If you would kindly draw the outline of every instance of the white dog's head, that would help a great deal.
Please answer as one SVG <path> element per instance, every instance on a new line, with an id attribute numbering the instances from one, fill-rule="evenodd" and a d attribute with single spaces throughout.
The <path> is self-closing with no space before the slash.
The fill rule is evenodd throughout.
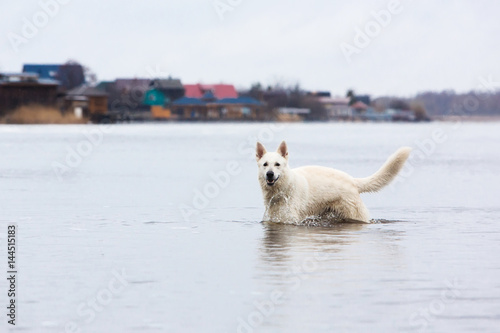
<path id="1" fill-rule="evenodd" d="M 259 168 L 259 180 L 263 185 L 272 186 L 276 184 L 281 178 L 279 177 L 284 178 L 286 171 L 288 167 L 288 152 L 286 144 L 284 140 L 279 146 L 276 152 L 267 152 L 264 146 L 259 142 L 257 142 L 256 153 L 256 157 Z"/>

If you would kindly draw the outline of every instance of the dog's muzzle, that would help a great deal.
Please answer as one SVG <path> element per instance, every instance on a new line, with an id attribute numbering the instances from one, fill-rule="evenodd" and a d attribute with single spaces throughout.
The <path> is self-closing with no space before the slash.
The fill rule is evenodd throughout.
<path id="1" fill-rule="evenodd" d="M 275 184 L 279 178 L 279 175 L 275 178 L 274 172 L 270 171 L 269 170 L 266 174 L 266 181 L 267 185 L 271 186 Z"/>

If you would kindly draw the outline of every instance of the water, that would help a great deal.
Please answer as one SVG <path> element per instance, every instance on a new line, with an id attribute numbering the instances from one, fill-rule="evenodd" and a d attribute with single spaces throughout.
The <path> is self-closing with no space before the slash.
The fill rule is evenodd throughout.
<path id="1" fill-rule="evenodd" d="M 100 126 L 0 126 L 0 157 L 1 246 L 4 258 L 7 224 L 18 223 L 18 329 L 27 332 L 386 332 L 498 331 L 500 320 L 500 205 L 498 199 L 500 164 L 500 123 L 366 124 L 163 124 Z M 414 146 L 413 159 L 393 185 L 376 194 L 362 195 L 376 224 L 335 224 L 328 227 L 281 225 L 260 222 L 264 212 L 254 155 L 256 136 L 271 150 L 284 138 L 288 142 L 291 166 L 314 164 L 335 167 L 359 178 L 372 174 L 398 146 Z M 2 292 L 2 309 L 7 303 L 6 293 Z M 0 287 L 4 291 L 7 287 L 3 278 Z M 7 329 L 5 313 L 1 325 Z"/>

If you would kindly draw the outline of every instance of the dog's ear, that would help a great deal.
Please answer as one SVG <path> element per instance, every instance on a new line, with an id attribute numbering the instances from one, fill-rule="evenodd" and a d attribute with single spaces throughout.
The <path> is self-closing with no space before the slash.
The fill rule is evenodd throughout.
<path id="1" fill-rule="evenodd" d="M 256 151 L 256 158 L 258 162 L 262 157 L 267 152 L 264 146 L 259 142 L 257 142 Z"/>
<path id="2" fill-rule="evenodd" d="M 282 141 L 277 150 L 277 151 L 280 155 L 286 159 L 288 159 L 288 153 L 287 146 L 285 141 Z"/>

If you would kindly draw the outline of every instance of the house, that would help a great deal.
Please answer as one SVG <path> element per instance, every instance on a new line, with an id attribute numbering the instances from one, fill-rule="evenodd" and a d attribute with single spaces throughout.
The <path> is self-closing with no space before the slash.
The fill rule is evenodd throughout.
<path id="1" fill-rule="evenodd" d="M 171 101 L 184 97 L 185 89 L 179 79 L 167 78 L 169 79 L 155 79 L 150 82 L 150 88 L 145 93 L 143 103 L 149 105 L 151 108 L 151 112 L 154 119 L 167 119 L 171 117 L 171 112 L 169 105 Z"/>
<path id="2" fill-rule="evenodd" d="M 369 95 L 355 95 L 352 100 L 351 104 L 355 104 L 354 103 L 359 101 L 365 103 L 363 104 L 370 105 L 371 103 L 371 96 Z"/>
<path id="3" fill-rule="evenodd" d="M 389 115 L 392 121 L 407 121 L 411 122 L 416 120 L 415 114 L 414 112 L 410 110 L 394 109 L 388 109 L 384 112 Z"/>
<path id="4" fill-rule="evenodd" d="M 361 101 L 357 101 L 350 106 L 350 118 L 352 119 L 365 120 L 363 119 L 364 117 L 363 116 L 366 112 L 368 108 L 368 105 Z"/>
<path id="5" fill-rule="evenodd" d="M 190 97 L 182 97 L 172 103 L 171 111 L 172 113 L 172 117 L 176 119 L 194 119 L 192 120 L 201 119 L 209 119 L 208 115 L 208 110 L 207 106 L 205 102 L 198 98 Z M 212 114 L 209 115 L 212 116 Z"/>
<path id="6" fill-rule="evenodd" d="M 216 120 L 220 119 L 233 120 L 252 119 L 254 120 L 262 118 L 263 108 L 263 103 L 251 97 L 245 96 L 239 96 L 234 85 L 224 84 L 184 84 L 185 96 L 174 101 L 171 105 L 172 113 L 172 117 L 179 119 L 202 120 Z"/>
<path id="7" fill-rule="evenodd" d="M 278 115 L 277 116 L 277 120 L 280 121 L 303 121 L 305 116 L 311 113 L 311 110 L 307 108 L 298 108 L 284 107 L 280 107 L 276 109 Z"/>
<path id="8" fill-rule="evenodd" d="M 172 101 L 184 96 L 185 96 L 185 88 L 182 84 L 180 79 L 174 79 L 170 77 L 167 79 L 155 79 L 150 82 L 150 86 L 163 94 L 168 100 Z"/>
<path id="9" fill-rule="evenodd" d="M 235 98 L 224 98 L 216 101 L 216 105 L 220 108 L 220 114 L 222 119 L 246 119 L 257 120 L 262 119 L 263 105 L 261 102 L 251 97 L 237 97 Z"/>
<path id="10" fill-rule="evenodd" d="M 95 86 L 96 89 L 106 92 L 110 93 L 109 92 L 109 91 L 114 84 L 114 82 L 112 81 L 101 81 Z"/>
<path id="11" fill-rule="evenodd" d="M 153 118 L 158 119 L 167 119 L 171 117 L 171 110 L 166 106 L 169 100 L 160 90 L 154 89 L 147 90 L 145 94 L 143 103 L 149 105 Z"/>
<path id="12" fill-rule="evenodd" d="M 150 88 L 151 79 L 139 78 L 133 78 L 131 79 L 123 78 L 121 79 L 117 79 L 113 82 L 103 83 L 102 86 L 108 94 L 109 98 L 108 97 L 109 104 L 108 106 L 109 110 L 123 113 L 127 113 L 137 111 L 150 111 L 150 105 L 144 103 L 146 93 Z"/>
<path id="13" fill-rule="evenodd" d="M 40 79 L 54 80 L 59 82 L 61 90 L 69 90 L 81 85 L 85 83 L 85 77 L 84 68 L 79 64 L 67 63 L 69 64 L 25 64 L 23 67 L 23 73 L 28 73 L 37 74 Z"/>
<path id="14" fill-rule="evenodd" d="M 234 86 L 235 85 L 223 84 L 184 84 L 185 92 L 185 97 L 200 98 L 208 91 L 212 92 L 217 99 L 230 98 L 237 98 L 238 94 Z"/>
<path id="15" fill-rule="evenodd" d="M 337 97 L 333 98 L 329 97 L 320 97 L 319 100 L 323 105 L 326 111 L 328 119 L 345 120 L 350 118 L 351 114 L 350 113 L 349 104 L 350 100 L 349 98 Z"/>
<path id="16" fill-rule="evenodd" d="M 382 112 L 377 112 L 374 108 L 369 106 L 361 101 L 357 101 L 349 107 L 349 111 L 348 116 L 346 119 L 350 120 L 373 121 L 392 121 L 392 115 L 386 111 Z"/>
<path id="17" fill-rule="evenodd" d="M 362 101 L 358 101 L 351 105 L 351 109 L 358 113 L 362 113 L 366 111 L 368 109 L 368 105 L 362 102 Z"/>
<path id="18" fill-rule="evenodd" d="M 71 90 L 66 94 L 65 101 L 65 110 L 72 112 L 79 118 L 83 116 L 88 117 L 91 119 L 98 119 L 107 113 L 108 109 L 108 94 L 105 92 L 96 88 L 85 85 L 82 85 Z"/>
<path id="19" fill-rule="evenodd" d="M 150 84 L 151 80 L 143 78 L 135 78 L 129 79 L 124 78 L 120 79 L 116 79 L 114 82 L 114 88 L 121 93 L 143 93 L 149 89 Z"/>
<path id="20" fill-rule="evenodd" d="M 367 121 L 391 121 L 392 117 L 389 113 L 385 112 L 377 112 L 374 108 L 370 107 L 369 107 L 364 114 L 360 115 L 359 119 Z"/>
<path id="21" fill-rule="evenodd" d="M 57 107 L 57 92 L 59 84 L 58 82 L 51 79 L 41 79 L 38 74 L 26 73 L 16 73 L 10 74 L 4 73 L 0 73 L 0 116 L 5 114 L 21 106 L 33 104 L 51 107 Z"/>
<path id="22" fill-rule="evenodd" d="M 260 119 L 262 111 L 263 104 L 254 98 L 248 97 L 231 97 L 218 99 L 212 91 L 207 91 L 199 98 L 185 96 L 173 102 L 171 107 L 173 116 L 178 119 L 201 120 L 216 120 L 225 119 L 227 120 Z"/>

